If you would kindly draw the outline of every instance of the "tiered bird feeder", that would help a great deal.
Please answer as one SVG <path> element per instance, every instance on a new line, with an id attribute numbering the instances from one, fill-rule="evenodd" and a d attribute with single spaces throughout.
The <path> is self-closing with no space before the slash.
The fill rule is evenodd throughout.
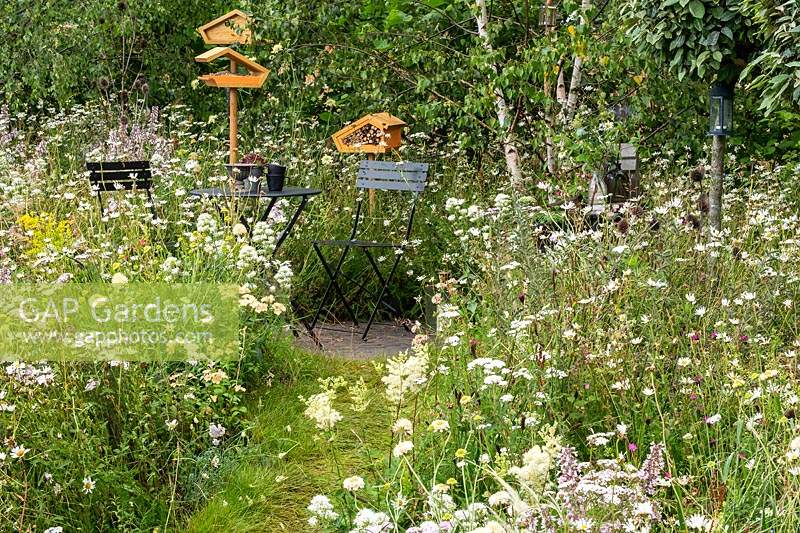
<path id="1" fill-rule="evenodd" d="M 407 124 L 397 117 L 385 112 L 366 115 L 350 124 L 336 133 L 332 136 L 338 151 L 345 153 L 362 153 L 373 154 L 386 153 L 399 147 L 402 142 L 402 128 Z"/>
<path id="2" fill-rule="evenodd" d="M 198 28 L 197 29 L 206 44 L 250 44 L 252 37 L 252 33 L 249 27 L 250 21 L 246 14 L 237 9 L 229 12 L 222 16 Z"/>
<path id="3" fill-rule="evenodd" d="M 194 58 L 197 62 L 206 63 L 222 58 L 230 59 L 231 65 L 231 70 L 199 76 L 200 80 L 213 87 L 230 88 L 258 88 L 262 86 L 270 71 L 228 47 L 216 47 Z M 246 72 L 239 72 L 240 66 Z"/>
<path id="4" fill-rule="evenodd" d="M 200 80 L 212 87 L 224 88 L 228 90 L 229 98 L 230 163 L 235 164 L 238 159 L 238 88 L 258 88 L 263 85 L 270 71 L 227 46 L 218 46 L 195 57 L 196 62 L 207 63 L 219 59 L 229 59 L 229 70 L 200 76 Z M 247 44 L 251 42 L 252 34 L 249 28 L 250 19 L 239 10 L 234 10 L 196 29 L 207 44 Z"/>
<path id="5" fill-rule="evenodd" d="M 357 120 L 335 133 L 332 137 L 338 151 L 344 153 L 366 153 L 369 160 L 375 159 L 375 154 L 384 154 L 399 147 L 402 143 L 402 130 L 406 123 L 397 117 L 385 112 L 366 115 Z M 375 190 L 369 189 L 369 201 L 370 213 L 374 209 L 375 201 Z"/>

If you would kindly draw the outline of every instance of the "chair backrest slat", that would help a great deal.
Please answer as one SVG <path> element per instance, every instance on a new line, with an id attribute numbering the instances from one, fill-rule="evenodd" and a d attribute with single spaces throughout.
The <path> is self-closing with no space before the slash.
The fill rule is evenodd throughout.
<path id="1" fill-rule="evenodd" d="M 365 160 L 360 162 L 356 184 L 357 188 L 368 189 L 393 190 L 414 192 L 418 193 L 423 191 L 426 184 L 428 168 L 428 163 L 419 163 L 405 162 L 401 163 Z"/>
<path id="2" fill-rule="evenodd" d="M 119 162 L 113 161 L 115 162 L 87 162 L 86 165 L 87 170 L 105 172 L 105 171 L 126 170 L 149 170 L 150 166 L 149 161 L 127 161 Z"/>
<path id="3" fill-rule="evenodd" d="M 129 162 L 86 162 L 86 168 L 90 171 L 89 178 L 91 184 L 101 191 L 130 190 L 134 188 L 141 189 L 150 189 L 152 185 L 152 177 L 149 161 L 133 161 Z"/>
<path id="4" fill-rule="evenodd" d="M 125 180 L 118 179 L 106 180 L 102 179 L 96 181 L 92 180 L 92 186 L 96 188 L 97 190 L 105 192 L 111 192 L 119 190 L 131 190 L 135 188 L 139 190 L 150 189 L 152 188 L 152 182 L 148 177 L 147 179 Z"/>

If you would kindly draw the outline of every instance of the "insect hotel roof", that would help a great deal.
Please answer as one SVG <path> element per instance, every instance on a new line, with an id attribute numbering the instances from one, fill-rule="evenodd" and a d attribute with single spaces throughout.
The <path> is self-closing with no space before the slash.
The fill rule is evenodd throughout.
<path id="1" fill-rule="evenodd" d="M 367 114 L 335 133 L 332 137 L 339 152 L 352 153 L 385 153 L 400 146 L 402 141 L 402 129 L 406 124 L 403 120 L 386 112 Z M 354 135 L 361 130 L 367 130 L 373 131 L 377 130 L 378 138 L 373 138 L 371 142 L 353 142 Z"/>
<path id="2" fill-rule="evenodd" d="M 249 44 L 252 39 L 252 33 L 249 28 L 250 20 L 248 16 L 240 10 L 236 9 L 229 12 L 208 23 L 201 26 L 197 29 L 206 44 Z"/>
<path id="3" fill-rule="evenodd" d="M 248 71 L 247 76 L 232 72 L 225 72 L 221 73 L 204 75 L 199 77 L 200 80 L 213 87 L 234 88 L 257 88 L 262 86 L 269 74 L 269 70 L 228 47 L 215 47 L 195 57 L 195 61 L 202 63 L 207 63 L 222 58 L 227 58 L 232 62 L 243 67 Z"/>

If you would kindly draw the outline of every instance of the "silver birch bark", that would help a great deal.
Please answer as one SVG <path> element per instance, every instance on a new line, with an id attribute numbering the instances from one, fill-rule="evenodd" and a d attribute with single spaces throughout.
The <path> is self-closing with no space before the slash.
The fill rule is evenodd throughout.
<path id="1" fill-rule="evenodd" d="M 509 123 L 509 109 L 502 91 L 499 86 L 495 86 L 494 92 L 495 106 L 498 122 L 502 131 L 502 139 L 506 163 L 511 179 L 511 186 L 518 190 L 523 189 L 524 179 L 520 168 L 519 155 Z M 492 52 L 492 45 L 487 31 L 488 21 L 488 13 L 485 0 L 477 0 L 478 11 L 476 18 L 478 33 L 484 48 L 487 52 Z M 492 69 L 495 75 L 498 73 L 496 65 L 492 65 Z"/>
<path id="2" fill-rule="evenodd" d="M 581 70 L 582 66 L 582 59 L 580 55 L 576 54 L 573 61 L 573 66 L 569 91 L 564 117 L 565 117 L 565 123 L 571 122 L 573 118 L 577 107 L 578 93 L 581 84 L 582 74 Z M 582 0 L 581 5 L 582 16 L 580 25 L 587 24 L 586 12 L 591 8 L 591 0 Z"/>

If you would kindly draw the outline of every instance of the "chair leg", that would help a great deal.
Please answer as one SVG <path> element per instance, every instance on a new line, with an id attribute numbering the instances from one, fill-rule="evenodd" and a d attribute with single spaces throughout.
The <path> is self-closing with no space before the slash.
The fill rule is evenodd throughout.
<path id="1" fill-rule="evenodd" d="M 401 301 L 387 288 L 386 296 L 392 299 L 397 306 L 397 309 L 388 302 L 384 302 L 391 312 L 395 313 L 404 314 L 404 313 Z M 364 252 L 373 270 L 382 285 L 385 283 L 384 279 L 376 262 L 370 253 L 368 249 L 364 248 Z"/>
<path id="2" fill-rule="evenodd" d="M 380 306 L 384 296 L 386 294 L 387 288 L 396 270 L 402 256 L 400 255 L 396 255 L 395 260 L 392 267 L 383 284 L 377 300 L 370 316 L 369 321 L 362 336 L 362 341 L 366 340 L 367 335 L 376 315 L 377 311 Z"/>
<path id="3" fill-rule="evenodd" d="M 365 269 L 357 278 L 363 278 L 363 281 L 359 282 L 354 278 L 344 273 L 340 273 L 347 281 L 355 285 L 357 288 L 353 295 L 348 301 L 357 301 L 363 293 L 366 293 L 369 297 L 374 298 L 376 293 L 366 288 L 370 281 L 370 278 L 364 275 L 368 273 L 368 269 Z M 383 303 L 392 313 L 398 313 L 398 310 L 393 306 L 386 302 Z M 381 284 L 383 283 L 383 277 L 378 276 Z M 392 296 L 388 292 L 387 295 Z M 366 249 L 362 248 L 360 249 L 364 250 Z"/>
<path id="4" fill-rule="evenodd" d="M 150 209 L 152 216 L 154 220 L 158 218 L 155 207 L 155 203 L 152 196 L 150 188 L 146 189 L 147 196 L 150 204 Z"/>
<path id="5" fill-rule="evenodd" d="M 332 271 L 329 264 L 325 259 L 318 244 L 313 242 L 313 246 L 330 280 L 319 306 L 311 323 L 312 330 L 317 322 L 330 292 L 332 286 L 343 303 L 351 319 L 356 327 L 358 327 L 358 322 L 350 306 L 349 301 L 345 298 L 343 293 L 336 280 L 340 272 L 346 256 L 349 251 L 350 247 L 346 246 L 343 251 L 337 264 L 335 270 Z"/>

